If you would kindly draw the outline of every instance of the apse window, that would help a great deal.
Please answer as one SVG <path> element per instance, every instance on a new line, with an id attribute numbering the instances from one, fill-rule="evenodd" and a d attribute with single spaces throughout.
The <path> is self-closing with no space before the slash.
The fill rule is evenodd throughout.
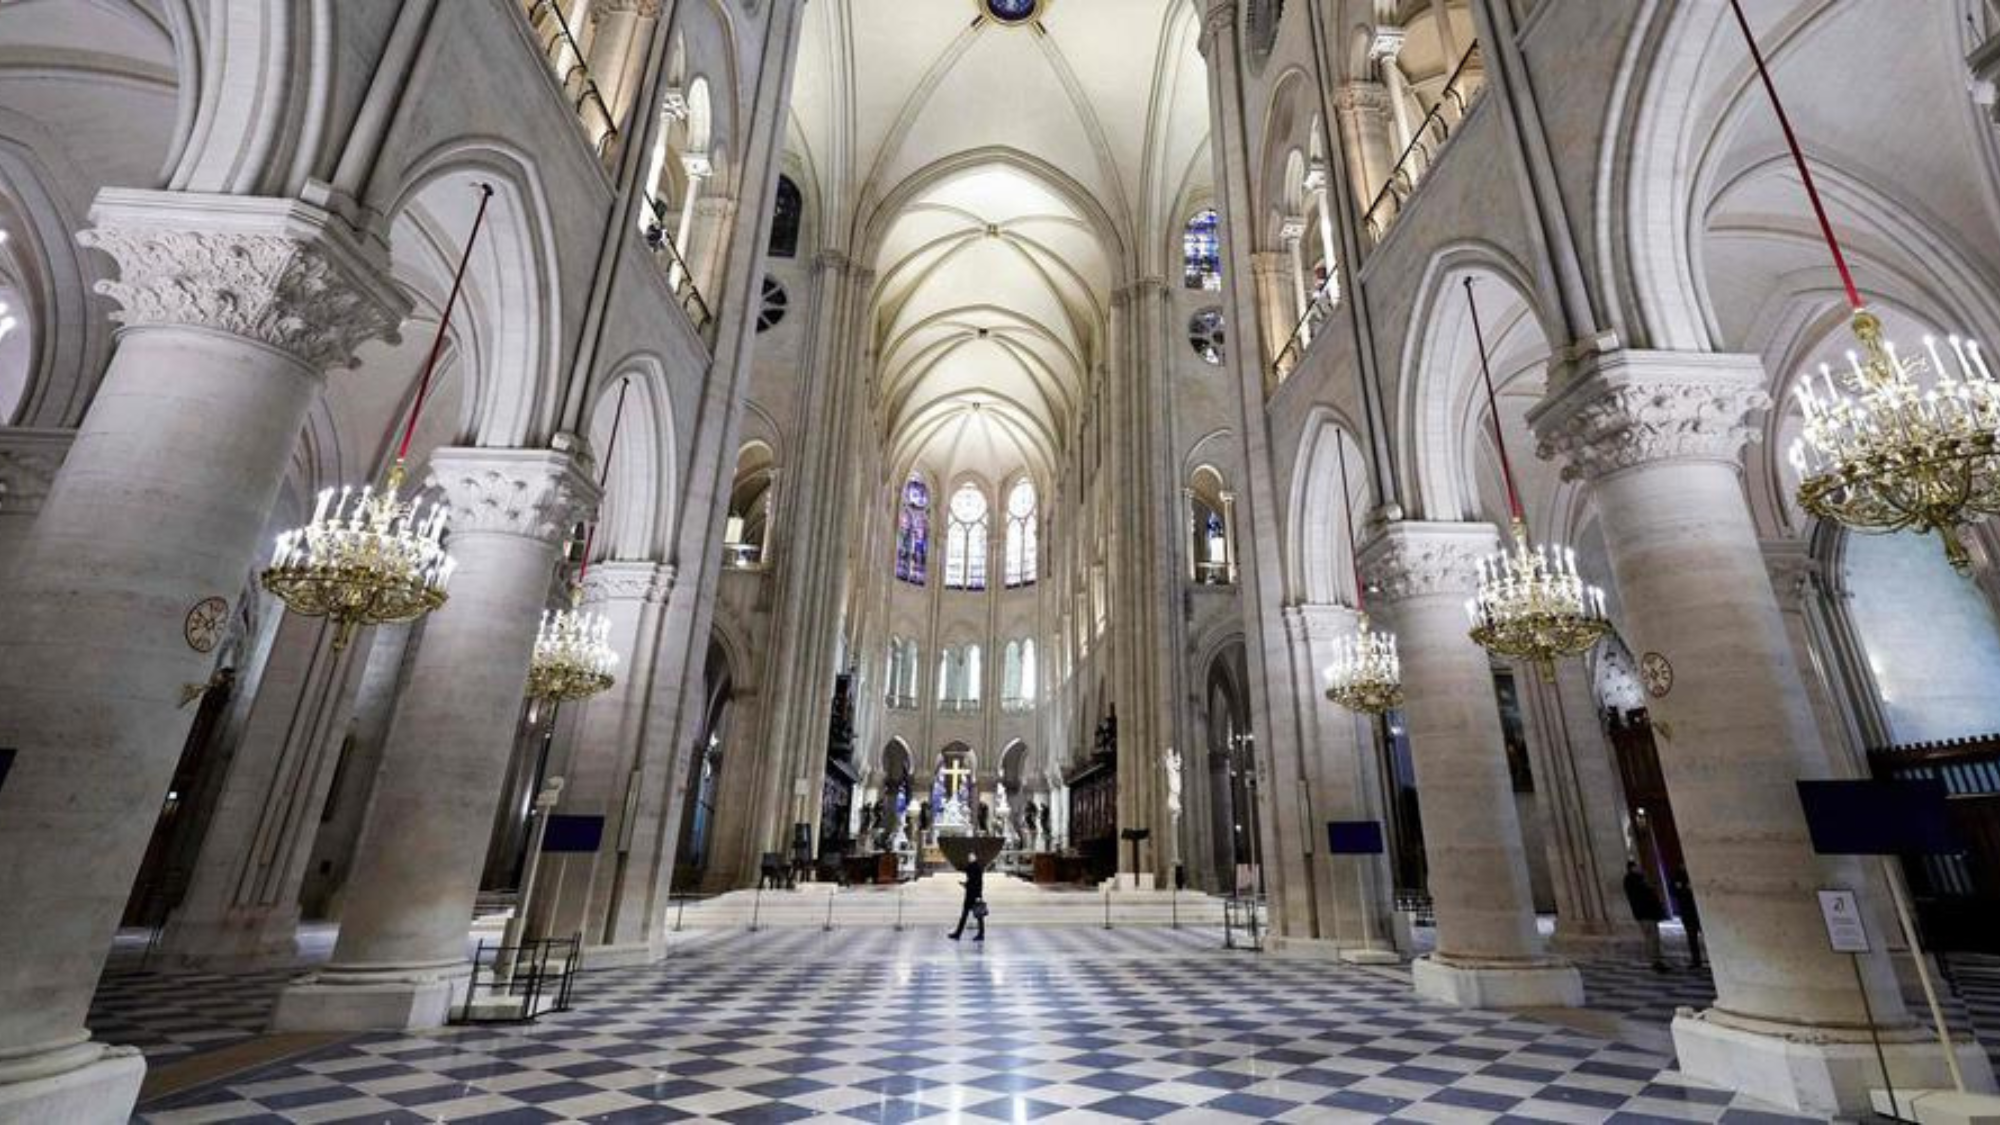
<path id="1" fill-rule="evenodd" d="M 788 310 L 789 296 L 782 284 L 768 274 L 763 280 L 760 310 L 758 315 L 756 330 L 761 333 L 773 328 L 783 320 Z"/>
<path id="2" fill-rule="evenodd" d="M 976 486 L 968 481 L 955 492 L 949 504 L 945 586 L 951 589 L 982 590 L 986 587 L 988 532 L 988 501 Z"/>
<path id="3" fill-rule="evenodd" d="M 1196 355 L 1210 365 L 1220 365 L 1223 360 L 1223 349 L 1225 341 L 1225 330 L 1223 314 L 1219 308 L 1209 307 L 1196 312 L 1191 319 L 1188 327 L 1189 341 Z"/>
<path id="4" fill-rule="evenodd" d="M 898 525 L 895 572 L 898 579 L 919 586 L 925 585 L 929 553 L 930 497 L 928 488 L 922 480 L 913 478 L 904 487 Z"/>
<path id="5" fill-rule="evenodd" d="M 1183 240 L 1184 262 L 1184 286 L 1189 290 L 1219 291 L 1221 287 L 1221 270 L 1218 215 L 1214 208 L 1206 208 L 1193 215 L 1185 226 Z"/>

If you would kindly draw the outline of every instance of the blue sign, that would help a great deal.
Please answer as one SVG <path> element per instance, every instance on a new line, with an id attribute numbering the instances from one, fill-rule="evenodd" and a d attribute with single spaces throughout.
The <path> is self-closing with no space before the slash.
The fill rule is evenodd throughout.
<path id="1" fill-rule="evenodd" d="M 1955 854 L 1964 850 L 1953 837 L 1945 806 L 1947 794 L 1944 782 L 1936 779 L 1797 781 L 1797 786 L 1815 853 L 1826 855 L 1900 855 Z"/>
<path id="2" fill-rule="evenodd" d="M 1344 821 L 1328 822 L 1327 826 L 1330 855 L 1371 855 L 1382 854 L 1386 851 L 1381 821 Z"/>
<path id="3" fill-rule="evenodd" d="M 606 817 L 581 815 L 549 815 L 542 847 L 543 853 L 593 853 L 599 850 Z"/>

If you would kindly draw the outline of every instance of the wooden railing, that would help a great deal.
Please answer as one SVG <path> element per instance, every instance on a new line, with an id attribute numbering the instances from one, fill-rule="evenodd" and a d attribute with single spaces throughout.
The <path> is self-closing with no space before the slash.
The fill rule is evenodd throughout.
<path id="1" fill-rule="evenodd" d="M 1438 101 L 1413 133 L 1412 139 L 1393 167 L 1385 183 L 1365 213 L 1364 221 L 1372 241 L 1379 242 L 1387 233 L 1459 125 L 1470 112 L 1484 90 L 1484 74 L 1477 43 L 1460 60 L 1439 95 Z"/>
<path id="2" fill-rule="evenodd" d="M 551 71 L 572 107 L 590 145 L 601 161 L 609 162 L 615 150 L 618 132 L 612 113 L 590 71 L 580 46 L 566 23 L 556 0 L 522 0 L 529 24 L 540 42 Z"/>

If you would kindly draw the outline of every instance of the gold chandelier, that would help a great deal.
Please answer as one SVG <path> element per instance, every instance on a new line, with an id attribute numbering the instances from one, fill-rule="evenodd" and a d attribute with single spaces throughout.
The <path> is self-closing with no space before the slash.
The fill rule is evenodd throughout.
<path id="1" fill-rule="evenodd" d="M 2000 391 L 1976 343 L 1953 335 L 1942 350 L 1934 338 L 1924 338 L 1924 354 L 1906 359 L 1883 337 L 1881 322 L 1865 305 L 1762 54 L 1738 0 L 1730 0 L 1733 13 L 1773 109 L 1849 303 L 1852 329 L 1863 350 L 1848 353 L 1849 370 L 1838 374 L 1823 364 L 1819 389 L 1803 374 L 1796 393 L 1804 416 L 1804 431 L 1789 453 L 1800 478 L 1797 499 L 1810 514 L 1866 533 L 1936 532 L 1954 569 L 1967 574 L 1972 560 L 1959 534 L 1972 520 L 2000 513 Z"/>
<path id="2" fill-rule="evenodd" d="M 1353 523 L 1344 444 L 1337 442 L 1342 494 L 1343 517 L 1346 523 L 1355 581 L 1358 620 L 1356 633 L 1338 639 L 1333 660 L 1325 671 L 1327 699 L 1349 710 L 1366 714 L 1379 714 L 1401 706 L 1404 700 L 1396 635 L 1372 629 L 1365 608 L 1365 584 L 1361 578 Z"/>
<path id="3" fill-rule="evenodd" d="M 1573 548 L 1533 544 L 1507 453 L 1471 277 L 1464 280 L 1510 513 L 1512 545 L 1482 560 L 1476 593 L 1467 603 L 1471 638 L 1486 650 L 1505 657 L 1534 661 L 1545 674 L 1552 670 L 1553 660 L 1583 653 L 1610 632 L 1602 589 L 1583 581 L 1576 569 Z"/>
<path id="4" fill-rule="evenodd" d="M 534 700 L 559 704 L 589 698 L 613 687 L 619 656 L 609 642 L 610 622 L 604 615 L 582 609 L 581 602 L 594 541 L 595 521 L 586 528 L 575 581 L 570 588 L 570 608 L 562 610 L 544 610 L 531 660 L 526 695 Z M 630 386 L 629 379 L 622 381 L 599 474 L 599 503 L 606 483 Z"/>
<path id="5" fill-rule="evenodd" d="M 1401 706 L 1404 701 L 1396 636 L 1392 633 L 1373 631 L 1366 613 L 1360 615 L 1356 633 L 1338 640 L 1334 659 L 1326 671 L 1326 697 L 1346 709 L 1367 714 L 1379 714 Z"/>
<path id="6" fill-rule="evenodd" d="M 397 461 L 379 492 L 366 485 L 356 494 L 351 486 L 321 491 L 311 523 L 278 536 L 270 565 L 261 576 L 262 585 L 296 614 L 327 618 L 336 624 L 334 647 L 343 649 L 357 626 L 412 621 L 441 607 L 447 599 L 447 587 L 456 562 L 442 549 L 446 509 L 438 503 L 425 512 L 421 500 L 404 501 L 400 496 L 404 465 Z"/>
<path id="7" fill-rule="evenodd" d="M 260 576 L 261 584 L 293 612 L 335 622 L 334 649 L 344 649 L 358 626 L 410 622 L 440 608 L 447 600 L 447 586 L 456 564 L 444 550 L 445 507 L 435 503 L 425 514 L 421 500 L 402 500 L 408 451 L 440 356 L 469 259 L 483 223 L 493 190 L 481 183 L 481 199 L 393 461 L 379 490 L 369 486 L 322 490 L 310 523 L 278 535 L 269 567 Z"/>
<path id="8" fill-rule="evenodd" d="M 1923 339 L 1924 354 L 1906 359 L 1882 335 L 1880 321 L 1862 308 L 1853 315 L 1852 326 L 1864 352 L 1848 354 L 1849 370 L 1839 373 L 1822 363 L 1818 389 L 1809 376 L 1801 378 L 1794 392 L 1804 416 L 1803 434 L 1793 443 L 1789 457 L 1800 478 L 1798 499 L 1808 512 L 1860 531 L 1937 531 L 1951 564 L 1962 573 L 1970 570 L 1971 558 L 1958 533 L 1970 517 L 2000 514 L 2000 392 L 1976 342 L 1950 336 L 1942 349 L 1933 337 Z"/>
<path id="9" fill-rule="evenodd" d="M 571 587 L 571 607 L 563 610 L 544 610 L 530 665 L 527 695 L 534 699 L 555 703 L 585 699 L 600 693 L 615 684 L 615 671 L 620 658 L 609 642 L 610 622 L 604 615 L 581 609 L 582 585 Z"/>

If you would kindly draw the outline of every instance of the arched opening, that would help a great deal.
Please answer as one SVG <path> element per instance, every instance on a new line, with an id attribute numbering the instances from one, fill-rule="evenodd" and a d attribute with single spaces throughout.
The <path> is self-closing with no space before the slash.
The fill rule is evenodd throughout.
<path id="1" fill-rule="evenodd" d="M 1233 522 L 1233 499 L 1219 470 L 1205 465 L 1195 469 L 1184 490 L 1187 541 L 1186 548 L 1191 579 L 1201 585 L 1233 585 L 1237 577 Z"/>
<path id="2" fill-rule="evenodd" d="M 722 547 L 724 565 L 738 569 L 763 569 L 769 563 L 777 471 L 774 454 L 769 446 L 758 440 L 742 446 L 730 492 Z"/>
<path id="3" fill-rule="evenodd" d="M 717 784 L 730 743 L 733 714 L 733 675 L 728 653 L 719 640 L 711 639 L 704 669 L 704 709 L 689 757 L 688 772 L 684 782 L 683 812 L 672 886 L 676 892 L 691 891 L 700 886 L 709 866 L 715 821 Z"/>

